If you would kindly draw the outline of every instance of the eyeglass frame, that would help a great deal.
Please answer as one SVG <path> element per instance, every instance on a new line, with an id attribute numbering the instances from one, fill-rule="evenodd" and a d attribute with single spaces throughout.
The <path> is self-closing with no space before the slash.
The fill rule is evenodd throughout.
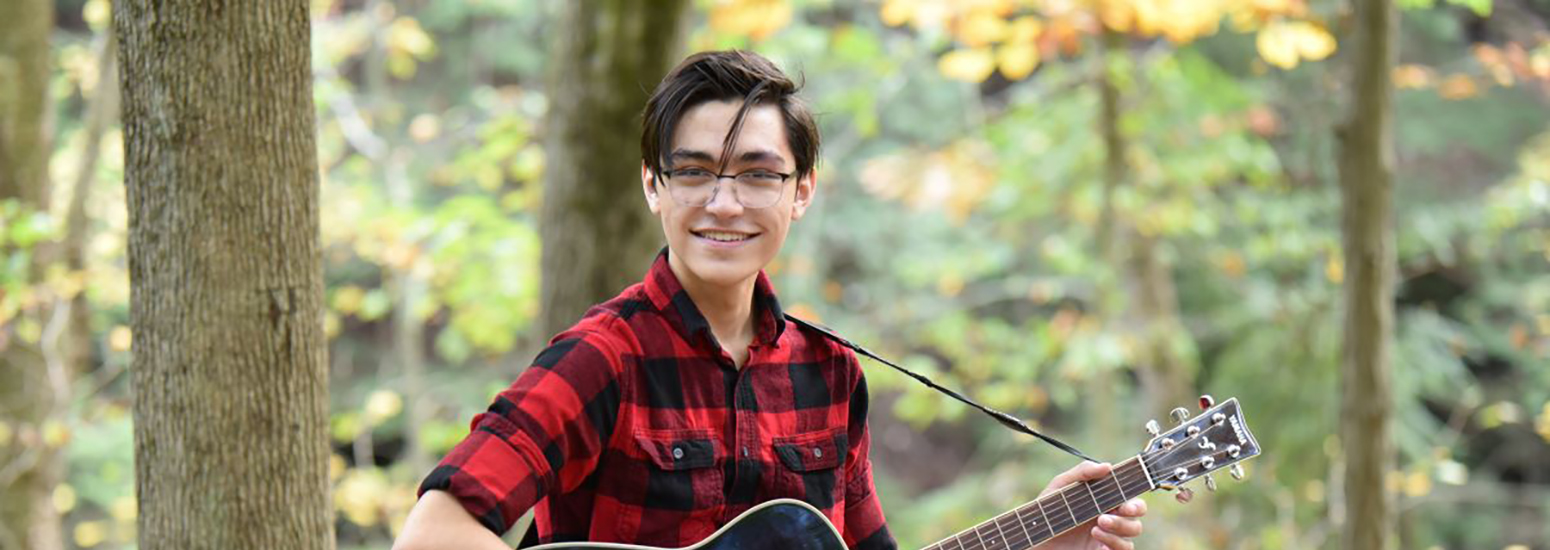
<path id="1" fill-rule="evenodd" d="M 692 207 L 702 207 L 710 204 L 719 195 L 721 179 L 733 179 L 733 197 L 735 202 L 745 208 L 754 209 L 770 207 L 778 203 L 786 182 L 790 180 L 796 173 L 786 173 L 760 168 L 754 168 L 734 174 L 725 174 L 713 172 L 705 168 L 693 167 L 677 168 L 661 171 L 664 180 L 663 185 L 668 188 L 669 196 L 676 202 L 683 206 Z M 758 206 L 750 206 L 743 201 L 737 191 L 738 177 L 757 172 L 780 176 L 779 192 L 774 201 L 769 204 Z M 714 189 L 704 202 L 699 204 L 687 204 L 674 195 L 674 188 L 671 184 L 674 174 L 689 170 L 703 171 L 712 176 L 716 184 Z"/>

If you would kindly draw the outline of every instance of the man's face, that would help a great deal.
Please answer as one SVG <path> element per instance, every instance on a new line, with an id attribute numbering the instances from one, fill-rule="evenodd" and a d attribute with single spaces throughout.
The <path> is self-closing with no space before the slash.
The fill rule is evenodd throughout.
<path id="1" fill-rule="evenodd" d="M 685 285 L 729 287 L 750 281 L 780 250 L 792 221 L 800 218 L 811 201 L 815 182 L 811 172 L 799 180 L 794 177 L 785 183 L 779 200 L 772 206 L 754 209 L 742 206 L 734 196 L 734 181 L 729 178 L 718 180 L 719 189 L 710 203 L 698 207 L 680 204 L 669 190 L 670 181 L 653 182 L 653 175 L 644 166 L 641 173 L 649 209 L 660 217 L 670 250 L 670 265 Z M 733 175 L 756 169 L 789 174 L 796 170 L 779 107 L 759 104 L 749 109 L 725 169 L 720 169 L 724 139 L 732 126 L 741 102 L 712 101 L 697 105 L 682 114 L 663 170 L 667 171 L 696 168 Z"/>

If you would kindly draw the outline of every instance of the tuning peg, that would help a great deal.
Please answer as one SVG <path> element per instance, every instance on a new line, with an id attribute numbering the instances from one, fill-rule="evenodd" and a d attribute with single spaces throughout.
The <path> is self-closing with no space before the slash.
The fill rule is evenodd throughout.
<path id="1" fill-rule="evenodd" d="M 1175 497 L 1177 501 L 1183 504 L 1187 504 L 1193 499 L 1193 491 L 1188 488 L 1180 488 Z"/>
<path id="2" fill-rule="evenodd" d="M 1215 402 L 1213 397 L 1208 394 L 1204 394 L 1199 397 L 1199 406 L 1202 411 L 1207 410 L 1214 406 Z"/>
<path id="3" fill-rule="evenodd" d="M 1240 481 L 1244 479 L 1245 475 L 1243 467 L 1239 464 L 1233 464 L 1230 469 L 1230 473 L 1233 478 Z"/>
<path id="4" fill-rule="evenodd" d="M 1156 420 L 1149 420 L 1145 425 L 1145 429 L 1150 436 L 1155 437 L 1160 434 L 1160 429 L 1159 425 Z"/>
<path id="5" fill-rule="evenodd" d="M 1170 413 L 1170 415 L 1176 423 L 1182 424 L 1190 415 L 1188 410 L 1182 407 L 1174 408 Z"/>
<path id="6" fill-rule="evenodd" d="M 1208 490 L 1213 492 L 1216 491 L 1216 484 L 1213 477 L 1209 473 L 1204 476 L 1205 480 L 1205 485 Z"/>

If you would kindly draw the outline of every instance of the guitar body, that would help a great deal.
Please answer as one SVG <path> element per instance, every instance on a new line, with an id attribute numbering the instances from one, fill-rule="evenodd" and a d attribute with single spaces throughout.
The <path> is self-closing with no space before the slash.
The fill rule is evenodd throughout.
<path id="1" fill-rule="evenodd" d="M 779 499 L 760 504 L 741 514 L 710 536 L 698 543 L 682 550 L 846 550 L 842 537 L 831 523 L 816 509 L 804 502 L 790 499 Z M 643 546 L 613 543 L 582 542 L 578 543 L 555 543 L 536 546 L 532 550 L 663 550 Z"/>

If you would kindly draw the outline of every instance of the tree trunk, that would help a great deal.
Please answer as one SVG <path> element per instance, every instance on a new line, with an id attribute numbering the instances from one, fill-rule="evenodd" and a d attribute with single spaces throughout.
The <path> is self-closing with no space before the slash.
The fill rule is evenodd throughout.
<path id="1" fill-rule="evenodd" d="M 1172 408 L 1185 404 L 1193 384 L 1190 359 L 1180 347 L 1178 339 L 1187 337 L 1179 320 L 1176 287 L 1169 264 L 1162 253 L 1160 239 L 1141 234 L 1120 218 L 1115 207 L 1115 193 L 1130 177 L 1125 155 L 1128 145 L 1119 126 L 1121 91 L 1112 72 L 1115 65 L 1130 66 L 1118 61 L 1129 55 L 1124 35 L 1106 28 L 1100 42 L 1102 47 L 1099 71 L 1100 110 L 1100 131 L 1105 146 L 1104 183 L 1097 236 L 1099 253 L 1108 270 L 1100 282 L 1099 307 L 1110 327 L 1117 327 L 1126 302 L 1118 291 L 1121 274 L 1132 290 L 1128 309 L 1138 328 L 1139 351 L 1136 355 L 1136 371 L 1145 412 L 1158 416 Z M 1113 387 L 1107 380 L 1100 380 L 1100 388 Z"/>
<path id="2" fill-rule="evenodd" d="M 0 495 L 0 546 L 4 549 L 52 549 L 61 547 L 57 514 L 49 498 L 61 472 L 58 466 L 56 440 L 45 437 L 45 426 L 59 402 L 57 379 L 50 374 L 40 341 L 49 313 L 43 291 L 35 303 L 23 303 L 15 316 L 0 316 L 0 381 L 0 422 L 11 435 L 0 441 Z M 53 3 L 45 0 L 6 0 L 0 3 L 0 205 L 13 202 L 21 214 L 47 211 L 49 142 L 46 115 L 49 110 L 47 87 L 51 77 L 49 35 L 53 28 Z M 41 281 L 41 242 L 24 251 L 11 243 L 0 243 L 0 257 L 10 258 L 27 253 L 32 259 L 20 273 L 0 273 L 0 283 L 18 282 L 22 287 L 35 288 Z M 6 214 L 0 214 L 0 223 L 11 223 Z M 12 274 L 21 281 L 5 281 Z"/>
<path id="3" fill-rule="evenodd" d="M 1396 255 L 1392 225 L 1392 174 L 1394 161 L 1391 130 L 1393 89 L 1391 79 L 1397 18 L 1389 0 L 1355 0 L 1355 28 L 1351 43 L 1353 85 L 1349 117 L 1339 132 L 1341 139 L 1340 169 L 1345 273 L 1344 292 L 1346 305 L 1342 369 L 1341 436 L 1346 462 L 1343 486 L 1346 500 L 1342 546 L 1348 549 L 1382 549 L 1392 547 L 1387 539 L 1394 527 L 1393 499 L 1385 487 L 1385 476 L 1394 457 L 1390 437 L 1391 397 L 1389 361 L 1393 321 L 1393 283 Z"/>
<path id="4" fill-rule="evenodd" d="M 678 58 L 687 0 L 635 2 L 615 0 L 577 0 L 564 2 L 562 21 L 554 35 L 557 45 L 551 76 L 543 202 L 541 213 L 542 277 L 540 332 L 546 336 L 571 326 L 589 306 L 611 297 L 641 277 L 661 242 L 654 218 L 646 208 L 640 186 L 640 114 L 650 92 Z"/>
<path id="5" fill-rule="evenodd" d="M 189 0 L 122 0 L 115 5 L 114 24 L 119 39 L 129 236 L 128 247 L 134 356 L 132 377 L 139 548 L 262 548 L 330 549 L 334 546 L 328 476 L 327 379 L 324 337 L 315 125 L 310 60 L 310 26 L 307 0 L 214 3 Z"/>

